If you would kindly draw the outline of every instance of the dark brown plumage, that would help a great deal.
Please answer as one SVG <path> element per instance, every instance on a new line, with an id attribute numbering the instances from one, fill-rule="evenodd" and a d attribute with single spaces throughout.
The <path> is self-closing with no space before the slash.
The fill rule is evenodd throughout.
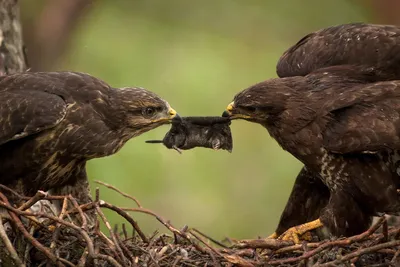
<path id="1" fill-rule="evenodd" d="M 292 78 L 293 84 L 283 85 L 291 80 L 274 80 L 259 84 L 250 89 L 252 96 L 248 99 L 241 97 L 249 110 L 240 109 L 241 113 L 248 114 L 254 110 L 270 115 L 270 120 L 275 116 L 273 125 L 278 124 L 281 115 L 290 113 L 293 117 L 291 122 L 285 122 L 287 135 L 274 136 L 285 149 L 289 146 L 300 148 L 297 139 L 288 142 L 278 138 L 294 137 L 303 131 L 303 138 L 310 138 L 319 131 L 324 142 L 318 144 L 335 157 L 339 154 L 344 161 L 357 166 L 356 176 L 344 179 L 341 172 L 336 174 L 338 180 L 333 183 L 346 183 L 350 180 L 373 187 L 375 183 L 381 183 L 375 190 L 365 189 L 363 185 L 350 186 L 348 190 L 331 191 L 332 187 L 326 184 L 326 173 L 322 175 L 320 167 L 315 168 L 315 162 L 301 159 L 305 165 L 296 179 L 291 195 L 279 222 L 275 235 L 280 235 L 291 227 L 320 218 L 334 235 L 349 235 L 361 232 L 370 225 L 373 210 L 384 210 L 390 206 L 391 212 L 397 209 L 397 200 L 392 187 L 398 186 L 395 151 L 381 146 L 388 140 L 396 141 L 397 135 L 395 130 L 388 132 L 383 129 L 382 125 L 369 127 L 374 122 L 383 122 L 388 127 L 391 123 L 385 117 L 394 118 L 397 103 L 379 101 L 387 100 L 386 88 L 397 87 L 397 83 L 376 83 L 400 78 L 399 52 L 400 28 L 395 26 L 375 25 L 358 23 L 341 25 L 324 29 L 308 35 L 284 53 L 277 65 L 277 72 L 280 77 L 300 76 L 309 75 L 305 77 Z M 329 111 L 328 117 L 319 117 L 320 108 L 312 107 L 310 96 L 314 96 L 319 90 L 330 94 L 313 100 L 323 106 L 337 97 L 345 95 L 350 99 L 356 97 L 356 101 Z M 299 109 L 289 111 L 279 99 L 285 98 L 282 88 L 297 91 L 306 102 L 297 104 Z M 360 177 L 359 172 L 368 176 L 369 170 L 364 170 L 364 165 L 369 165 L 371 160 L 376 166 L 384 164 L 389 166 L 385 172 L 383 181 L 379 181 L 372 170 L 372 180 Z M 379 96 L 367 104 L 356 102 L 368 91 L 375 91 Z M 260 95 L 264 95 L 262 87 L 269 88 L 269 95 L 277 104 L 272 106 L 267 104 Z M 372 134 L 371 139 L 367 146 L 360 145 L 368 134 Z M 382 198 L 377 203 L 368 201 L 369 192 L 372 198 Z M 356 202 L 351 194 L 363 195 Z M 365 154 L 365 149 L 371 149 L 376 154 Z M 364 126 L 363 130 L 356 127 L 355 122 Z M 250 119 L 266 125 L 262 120 Z M 261 100 L 256 103 L 251 103 L 255 99 Z M 364 208 L 371 203 L 371 208 Z M 273 93 L 275 87 L 280 87 Z M 292 150 L 292 154 L 299 153 Z M 338 172 L 332 168 L 331 172 Z"/>
<path id="2" fill-rule="evenodd" d="M 386 163 L 381 159 L 389 155 L 396 154 L 400 144 L 397 132 L 400 128 L 400 82 L 394 81 L 351 85 L 347 83 L 347 76 L 333 76 L 332 80 L 327 87 L 311 82 L 315 79 L 325 79 L 329 81 L 330 72 L 326 69 L 322 72 L 312 73 L 304 77 L 295 77 L 272 79 L 255 85 L 236 95 L 229 112 L 231 118 L 242 118 L 263 125 L 282 147 L 304 163 L 308 169 L 319 174 L 324 185 L 329 189 L 331 199 L 319 215 L 323 224 L 336 236 L 354 234 L 360 232 L 360 225 L 354 220 L 348 220 L 354 213 L 347 214 L 350 206 L 361 215 L 369 217 L 382 213 L 395 214 L 400 211 L 400 204 L 397 189 L 400 185 L 400 181 L 396 172 L 398 162 L 394 156 Z M 346 214 L 336 211 L 346 206 Z"/>
<path id="3" fill-rule="evenodd" d="M 307 35 L 296 44 L 287 50 L 280 59 L 277 65 L 278 77 L 303 76 L 319 68 L 347 65 L 352 68 L 352 75 L 358 76 L 357 79 L 366 83 L 376 81 L 400 79 L 399 53 L 400 47 L 398 43 L 400 36 L 400 27 L 389 25 L 376 25 L 360 23 L 354 23 L 330 27 Z M 291 227 L 314 220 L 319 217 L 321 210 L 329 200 L 330 194 L 325 191 L 319 175 L 304 167 L 297 177 L 290 197 L 282 214 L 276 230 L 278 236 Z M 359 222 L 359 231 L 367 228 L 371 219 L 366 217 L 364 222 L 360 216 L 355 220 Z M 323 203 L 316 205 L 305 205 L 301 203 Z M 349 214 L 343 207 L 342 212 Z"/>
<path id="4" fill-rule="evenodd" d="M 284 52 L 277 64 L 277 73 L 279 77 L 304 76 L 317 69 L 338 65 L 362 65 L 376 68 L 381 70 L 381 74 L 388 79 L 400 77 L 400 27 L 391 25 L 380 25 L 360 23 L 351 23 L 325 28 L 309 34 L 305 36 L 294 45 Z"/>
<path id="5" fill-rule="evenodd" d="M 188 150 L 197 147 L 201 147 L 210 148 L 216 150 L 222 149 L 231 152 L 233 147 L 232 136 L 229 126 L 231 122 L 229 118 L 221 117 L 179 117 L 181 118 L 172 120 L 172 126 L 163 139 L 164 140 L 150 140 L 145 142 L 152 143 L 163 143 L 167 148 L 176 150 L 180 153 L 180 150 Z"/>
<path id="6" fill-rule="evenodd" d="M 142 88 L 113 88 L 104 82 L 87 74 L 74 72 L 28 72 L 0 77 L 0 183 L 14 188 L 26 195 L 33 195 L 38 190 L 61 192 L 63 188 L 68 187 L 73 190 L 81 203 L 90 201 L 90 197 L 85 169 L 86 161 L 94 158 L 107 156 L 115 153 L 131 138 L 169 122 L 177 114 L 167 102 L 155 94 Z"/>

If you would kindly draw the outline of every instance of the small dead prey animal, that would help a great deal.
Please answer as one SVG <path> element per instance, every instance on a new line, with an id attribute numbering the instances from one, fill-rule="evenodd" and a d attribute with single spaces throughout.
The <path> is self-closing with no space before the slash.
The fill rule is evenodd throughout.
<path id="1" fill-rule="evenodd" d="M 177 150 L 180 154 L 182 150 L 188 150 L 197 147 L 211 148 L 215 150 L 225 150 L 232 152 L 233 145 L 231 131 L 229 126 L 231 122 L 229 118 L 221 117 L 181 117 L 172 120 L 172 126 L 163 139 L 164 140 L 149 140 L 145 143 L 163 143 L 168 148 Z"/>

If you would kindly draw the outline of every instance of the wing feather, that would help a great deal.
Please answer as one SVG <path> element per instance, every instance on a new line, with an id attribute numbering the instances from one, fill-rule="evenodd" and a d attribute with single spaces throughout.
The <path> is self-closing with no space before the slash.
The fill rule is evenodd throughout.
<path id="1" fill-rule="evenodd" d="M 330 27 L 308 34 L 283 54 L 277 64 L 277 73 L 279 77 L 304 76 L 319 68 L 340 65 L 355 65 L 372 66 L 376 68 L 381 69 L 386 73 L 396 77 L 400 76 L 400 27 L 388 25 L 377 25 L 358 23 L 354 23 Z"/>
<path id="2" fill-rule="evenodd" d="M 348 91 L 349 99 L 345 101 L 346 95 L 340 96 L 336 96 L 339 100 L 332 104 L 328 115 L 330 119 L 323 134 L 324 145 L 326 149 L 332 152 L 344 154 L 348 153 L 373 152 L 388 148 L 396 149 L 400 149 L 400 100 L 399 87 L 396 82 L 383 82 L 362 87 L 358 87 Z"/>
<path id="3" fill-rule="evenodd" d="M 53 127 L 62 121 L 66 114 L 67 106 L 65 102 L 60 96 L 40 91 L 27 91 L 6 91 L 0 92 L 0 145 L 1 145 L 12 140 L 16 140 L 42 131 Z"/>

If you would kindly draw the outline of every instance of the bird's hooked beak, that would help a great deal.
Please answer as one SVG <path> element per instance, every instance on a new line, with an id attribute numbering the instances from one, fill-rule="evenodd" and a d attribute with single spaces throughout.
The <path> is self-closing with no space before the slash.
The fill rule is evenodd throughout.
<path id="1" fill-rule="evenodd" d="M 169 119 L 171 120 L 177 116 L 179 116 L 178 114 L 174 109 L 170 107 L 169 111 L 168 109 Z"/>
<path id="2" fill-rule="evenodd" d="M 171 122 L 173 120 L 181 120 L 181 117 L 179 115 L 173 108 L 169 107 L 168 112 L 167 110 L 166 116 L 164 116 L 165 114 L 151 121 L 154 123 L 157 122 L 166 122 L 164 123 Z"/>
<path id="3" fill-rule="evenodd" d="M 170 108 L 168 114 L 169 112 L 170 117 L 169 121 L 171 122 L 172 121 L 180 121 L 178 122 L 182 121 L 182 118 L 180 116 L 174 109 Z"/>
<path id="4" fill-rule="evenodd" d="M 234 101 L 229 104 L 224 112 L 223 111 L 222 117 L 228 117 L 231 119 L 249 119 L 252 117 L 244 114 L 242 114 L 235 108 L 235 104 Z"/>

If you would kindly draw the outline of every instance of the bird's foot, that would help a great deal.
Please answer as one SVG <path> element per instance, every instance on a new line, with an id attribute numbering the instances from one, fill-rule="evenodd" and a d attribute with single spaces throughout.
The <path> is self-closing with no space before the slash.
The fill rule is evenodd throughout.
<path id="1" fill-rule="evenodd" d="M 308 231 L 310 231 L 323 226 L 322 222 L 318 219 L 307 223 L 296 226 L 290 228 L 280 236 L 279 235 L 278 239 L 287 241 L 290 240 L 294 242 L 296 244 L 300 243 L 300 240 L 308 240 L 308 241 L 312 240 L 312 236 L 310 232 Z"/>
<path id="2" fill-rule="evenodd" d="M 305 233 L 299 236 L 299 240 L 312 241 L 313 237 L 311 233 L 309 232 L 305 232 Z M 286 240 L 282 238 L 284 234 L 283 233 L 280 237 L 275 231 L 274 233 L 267 237 L 267 239 L 277 239 Z"/>
<path id="3" fill-rule="evenodd" d="M 313 240 L 313 234 L 312 236 L 311 232 L 307 232 L 305 233 L 300 236 L 300 240 L 302 240 L 309 241 L 309 242 Z"/>
<path id="4" fill-rule="evenodd" d="M 267 238 L 272 239 L 277 239 L 279 237 L 277 233 L 275 231 L 274 233 L 267 237 Z"/>

